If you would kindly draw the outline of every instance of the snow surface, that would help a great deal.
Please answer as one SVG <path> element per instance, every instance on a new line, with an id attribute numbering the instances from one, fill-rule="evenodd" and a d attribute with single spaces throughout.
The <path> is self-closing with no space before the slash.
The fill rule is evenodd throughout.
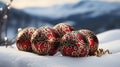
<path id="1" fill-rule="evenodd" d="M 100 42 L 99 47 L 99 48 L 108 49 L 112 52 L 112 54 L 108 54 L 104 55 L 101 57 L 92 56 L 90 57 L 77 57 L 77 58 L 61 56 L 61 54 L 59 53 L 54 56 L 39 56 L 39 55 L 27 52 L 20 51 L 17 49 L 15 44 L 12 44 L 14 45 L 7 47 L 9 48 L 5 48 L 5 46 L 0 46 L 0 67 L 82 67 L 80 66 L 85 67 L 120 67 L 120 59 L 119 61 L 120 53 L 120 39 L 119 32 L 120 34 L 120 29 L 114 29 L 116 30 L 112 30 L 101 33 L 97 35 Z"/>
<path id="2" fill-rule="evenodd" d="M 101 44 L 102 43 L 109 42 L 115 40 L 120 40 L 120 29 L 114 29 L 116 30 L 112 30 L 98 34 L 97 36 Z"/>

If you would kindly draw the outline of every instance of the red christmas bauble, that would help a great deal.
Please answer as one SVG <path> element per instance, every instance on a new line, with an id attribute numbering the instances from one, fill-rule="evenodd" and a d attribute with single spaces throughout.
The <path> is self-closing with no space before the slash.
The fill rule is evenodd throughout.
<path id="1" fill-rule="evenodd" d="M 44 27 L 41 27 L 34 32 L 31 39 L 32 45 L 32 47 L 33 51 L 40 55 L 54 55 L 57 51 L 59 45 L 57 44 L 56 43 L 56 39 L 57 37 L 55 32 L 53 28 L 52 30 L 52 28 L 47 26 L 42 26 Z"/>
<path id="2" fill-rule="evenodd" d="M 75 30 L 74 27 L 68 24 L 64 23 L 60 23 L 56 25 L 53 27 L 55 29 L 56 33 L 58 36 L 57 42 L 60 46 L 61 37 L 62 39 L 63 35 L 65 35 L 67 33 Z"/>
<path id="3" fill-rule="evenodd" d="M 78 32 L 77 31 L 73 31 L 71 32 L 70 32 L 64 35 L 61 40 L 60 53 L 61 51 L 62 55 L 66 56 L 79 57 L 87 56 L 89 52 L 89 45 L 85 37 Z"/>
<path id="4" fill-rule="evenodd" d="M 98 44 L 99 44 L 97 36 L 91 31 L 86 29 L 81 29 L 83 30 L 79 30 L 80 33 L 85 36 L 88 41 L 90 46 L 89 55 L 94 55 L 95 51 L 96 52 L 98 48 Z"/>
<path id="5" fill-rule="evenodd" d="M 71 25 L 64 23 L 60 23 L 58 24 L 53 27 L 57 32 L 57 33 L 60 37 L 60 38 L 67 33 L 75 30 Z"/>
<path id="6" fill-rule="evenodd" d="M 18 49 L 24 51 L 32 51 L 31 44 L 31 37 L 33 33 L 36 29 L 37 28 L 31 27 L 27 28 L 26 28 L 18 32 L 16 39 L 16 44 Z"/>

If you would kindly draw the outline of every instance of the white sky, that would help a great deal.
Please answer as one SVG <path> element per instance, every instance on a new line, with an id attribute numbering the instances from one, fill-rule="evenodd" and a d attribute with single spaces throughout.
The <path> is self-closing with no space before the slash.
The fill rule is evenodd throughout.
<path id="1" fill-rule="evenodd" d="M 12 6 L 16 8 L 20 8 L 18 9 L 22 8 L 29 7 L 36 7 L 34 6 L 41 7 L 46 7 L 51 6 L 64 4 L 69 3 L 75 3 L 81 0 L 13 0 Z M 0 1 L 9 2 L 11 0 L 0 0 Z"/>
<path id="2" fill-rule="evenodd" d="M 47 7 L 56 5 L 60 5 L 70 3 L 75 3 L 81 0 L 13 0 L 12 6 L 15 8 L 22 9 L 20 8 L 31 7 Z M 105 1 L 114 2 L 119 1 L 120 3 L 120 0 L 90 0 L 93 1 Z M 8 2 L 11 0 L 0 0 L 1 1 Z"/>

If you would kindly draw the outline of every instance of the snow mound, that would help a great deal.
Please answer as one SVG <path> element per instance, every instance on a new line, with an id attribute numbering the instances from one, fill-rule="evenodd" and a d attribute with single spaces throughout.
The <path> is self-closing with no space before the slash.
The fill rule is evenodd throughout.
<path id="1" fill-rule="evenodd" d="M 8 47 L 9 48 L 5 48 L 5 46 L 0 46 L 0 67 L 81 67 L 79 66 L 86 67 L 120 67 L 120 59 L 119 61 L 120 53 L 120 42 L 119 35 L 115 34 L 116 36 L 116 38 L 112 38 L 115 36 L 111 35 L 117 32 L 120 32 L 119 28 L 118 30 L 113 30 L 109 31 L 99 34 L 98 33 L 98 37 L 100 40 L 99 48 L 108 49 L 113 53 L 109 55 L 108 54 L 104 55 L 101 57 L 92 56 L 88 57 L 77 57 L 77 58 L 61 56 L 61 54 L 59 54 L 59 53 L 54 56 L 39 56 L 39 55 L 28 52 L 19 51 L 16 47 L 16 44 L 13 45 Z M 103 43 L 102 39 L 101 39 L 102 37 L 104 41 L 108 41 Z M 109 38 L 110 37 L 113 39 L 109 40 Z M 105 38 L 105 35 L 109 35 L 108 37 L 106 36 Z M 109 34 L 106 34 L 107 33 Z"/>
<path id="2" fill-rule="evenodd" d="M 99 39 L 100 43 L 104 43 L 116 40 L 120 40 L 120 29 L 114 29 L 116 30 L 112 30 L 101 33 L 97 35 L 98 39 Z"/>
<path id="3" fill-rule="evenodd" d="M 119 40 L 115 40 L 110 42 L 104 43 L 99 45 L 99 48 L 108 49 L 113 53 L 120 53 L 120 43 L 119 45 L 120 41 L 120 38 Z"/>

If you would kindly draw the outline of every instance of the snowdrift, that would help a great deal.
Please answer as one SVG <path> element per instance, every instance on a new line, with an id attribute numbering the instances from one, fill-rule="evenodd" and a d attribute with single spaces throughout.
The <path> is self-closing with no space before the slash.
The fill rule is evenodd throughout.
<path id="1" fill-rule="evenodd" d="M 9 48 L 5 48 L 5 46 L 0 46 L 0 67 L 82 67 L 80 66 L 85 67 L 120 67 L 120 59 L 119 61 L 120 53 L 120 39 L 119 35 L 120 33 L 120 29 L 115 29 L 117 30 L 112 30 L 101 33 L 97 35 L 100 42 L 99 47 L 99 48 L 108 49 L 109 49 L 112 54 L 106 54 L 101 57 L 92 56 L 88 57 L 77 57 L 77 58 L 61 56 L 61 54 L 59 53 L 55 54 L 57 55 L 51 56 L 39 56 L 39 55 L 27 52 L 20 51 L 16 48 L 16 44 L 12 44 L 14 45 L 7 47 Z"/>

